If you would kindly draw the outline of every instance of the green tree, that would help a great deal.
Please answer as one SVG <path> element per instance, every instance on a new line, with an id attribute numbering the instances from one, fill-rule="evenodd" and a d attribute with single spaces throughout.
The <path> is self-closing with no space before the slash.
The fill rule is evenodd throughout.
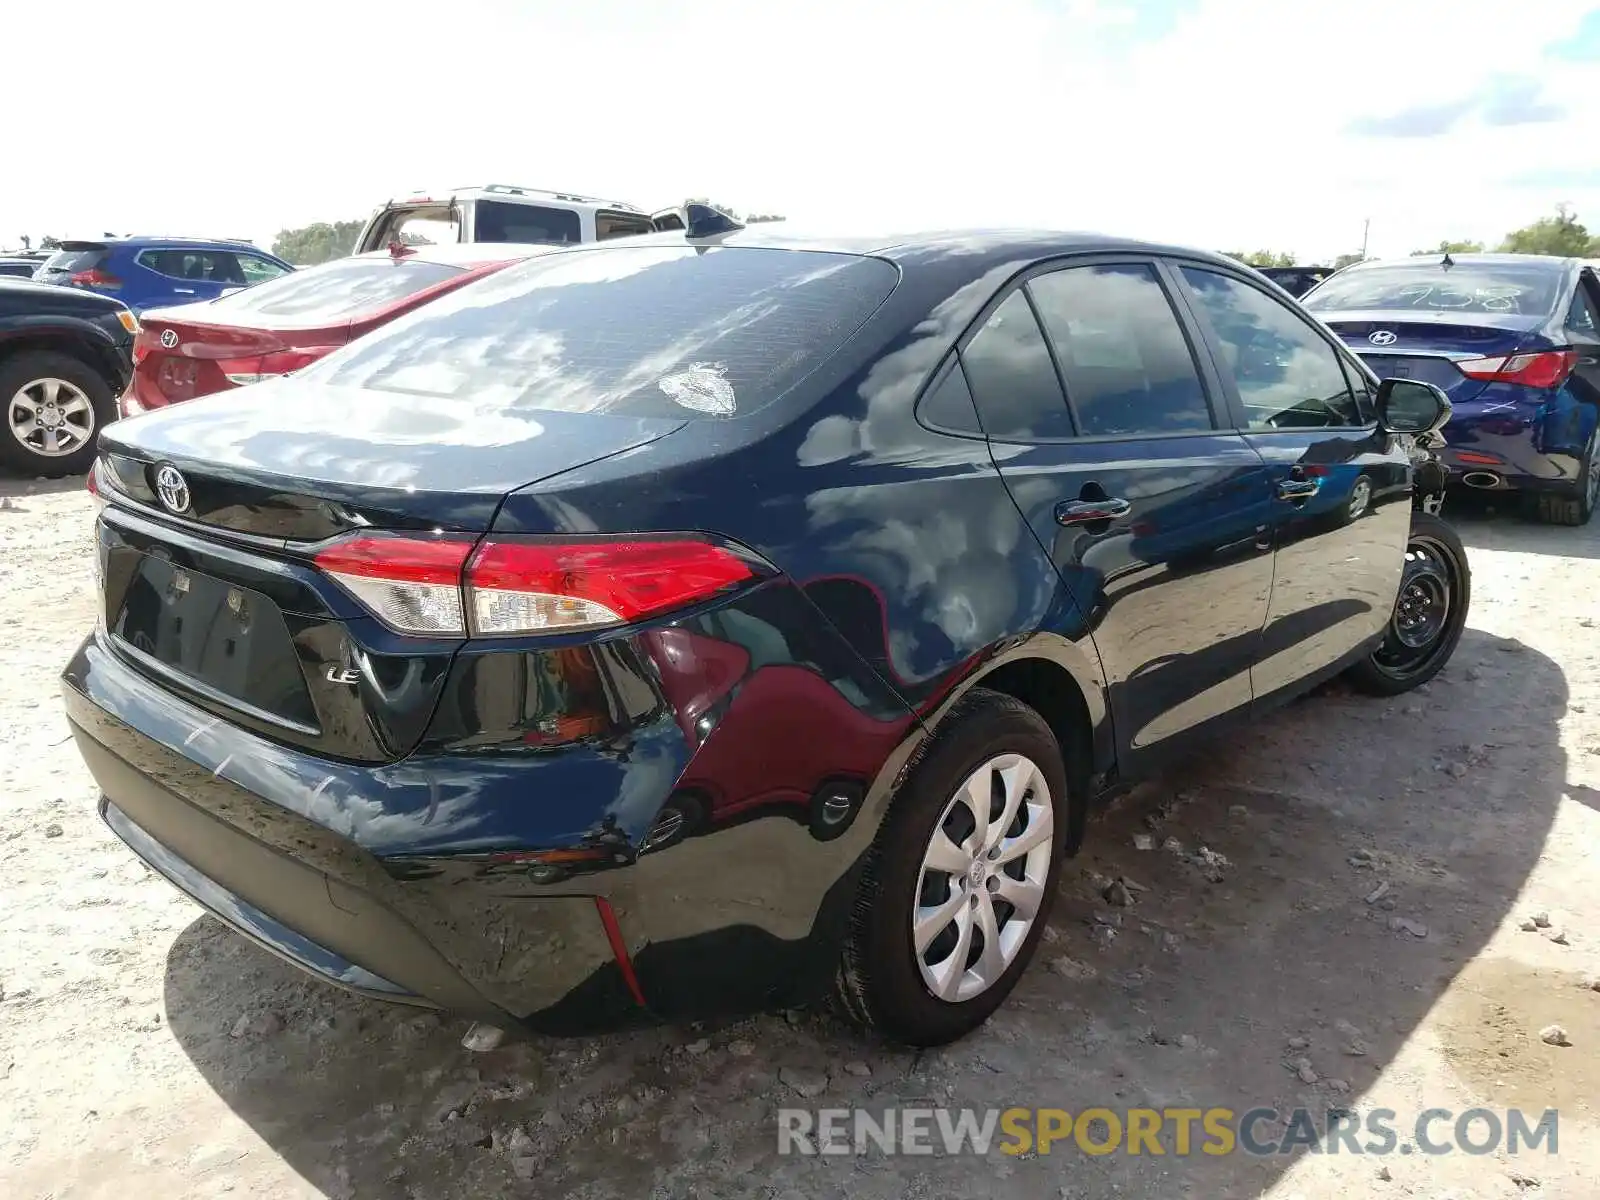
<path id="1" fill-rule="evenodd" d="M 1413 251 L 1412 257 L 1452 254 L 1480 253 L 1485 249 L 1484 244 L 1476 241 L 1456 241 L 1442 240 L 1437 247 Z"/>
<path id="2" fill-rule="evenodd" d="M 330 223 L 321 222 L 295 229 L 281 230 L 273 241 L 272 253 L 298 266 L 310 265 L 345 256 L 351 253 L 364 222 L 359 220 Z"/>
<path id="3" fill-rule="evenodd" d="M 60 240 L 51 235 L 46 235 L 41 239 L 40 246 L 40 250 L 48 250 L 52 251 L 59 250 L 61 245 Z"/>
<path id="4" fill-rule="evenodd" d="M 1226 255 L 1253 267 L 1288 267 L 1296 265 L 1296 256 L 1289 252 L 1275 252 L 1268 250 L 1259 250 L 1251 252 L 1229 251 Z"/>
<path id="5" fill-rule="evenodd" d="M 781 221 L 786 220 L 784 216 L 776 214 L 761 214 L 751 213 L 741 217 L 736 209 L 731 206 L 720 203 L 705 197 L 692 197 L 684 202 L 705 204 L 717 209 L 748 225 L 757 223 Z"/>
<path id="6" fill-rule="evenodd" d="M 1502 252 L 1577 257 L 1600 255 L 1600 237 L 1592 237 L 1567 204 L 1559 204 L 1554 217 L 1541 218 L 1530 225 L 1508 233 L 1500 248 Z"/>
<path id="7" fill-rule="evenodd" d="M 773 222 L 780 222 L 786 220 L 785 216 L 778 214 L 749 214 L 744 218 L 745 224 L 751 224 Z"/>
<path id="8" fill-rule="evenodd" d="M 1332 265 L 1334 270 L 1341 270 L 1348 266 L 1364 261 L 1363 255 L 1357 251 L 1338 255 L 1334 260 Z"/>

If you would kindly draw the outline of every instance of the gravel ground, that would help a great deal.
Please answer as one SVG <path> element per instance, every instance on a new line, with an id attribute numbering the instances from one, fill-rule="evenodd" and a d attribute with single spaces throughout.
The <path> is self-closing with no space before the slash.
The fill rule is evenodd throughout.
<path id="1" fill-rule="evenodd" d="M 957 1046 L 921 1055 L 882 1049 L 822 1015 L 781 1014 L 718 1027 L 654 1030 L 595 1040 L 520 1043 L 475 1056 L 459 1049 L 460 1024 L 361 1001 L 311 982 L 228 932 L 136 862 L 95 818 L 92 789 L 59 713 L 56 674 L 92 619 L 86 546 L 91 507 L 79 480 L 57 485 L 0 479 L 0 722 L 9 734 L 0 757 L 0 872 L 0 1197 L 487 1197 L 1065 1197 L 1574 1197 L 1600 1196 L 1600 992 L 1583 986 L 1600 952 L 1600 528 L 1552 530 L 1481 512 L 1457 513 L 1477 574 L 1471 624 L 1454 663 L 1427 689 L 1388 703 L 1327 687 L 1171 778 L 1140 788 L 1093 823 L 1084 854 L 1070 864 L 1041 959 L 989 1027 Z M 778 1158 L 777 1107 L 917 1104 L 965 1106 L 1172 1106 L 1393 1108 L 1404 1125 L 1426 1108 L 1560 1108 L 1559 1154 L 1430 1157 L 1302 1153 L 1274 1158 L 1105 1155 Z M 1101 889 L 1118 876 L 1136 882 L 1126 907 L 1106 904 Z M 1561 1024 L 1571 1046 L 1545 1045 L 1540 1032 Z"/>

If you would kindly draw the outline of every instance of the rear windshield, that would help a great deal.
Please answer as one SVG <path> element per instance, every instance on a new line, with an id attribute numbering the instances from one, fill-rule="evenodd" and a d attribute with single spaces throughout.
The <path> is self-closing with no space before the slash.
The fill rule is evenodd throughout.
<path id="1" fill-rule="evenodd" d="M 844 254 L 752 248 L 611 245 L 541 257 L 476 282 L 359 341 L 301 374 L 324 384 L 451 398 L 467 398 L 488 410 L 550 410 L 670 417 L 743 415 L 767 405 L 835 351 L 893 290 L 899 273 L 886 261 Z"/>
<path id="2" fill-rule="evenodd" d="M 1515 264 L 1485 264 L 1459 263 L 1447 269 L 1434 260 L 1422 263 L 1368 267 L 1330 278 L 1305 300 L 1305 307 L 1313 311 L 1373 309 L 1378 310 L 1426 310 L 1511 315 L 1547 315 L 1554 309 L 1559 273 L 1546 267 L 1532 267 Z"/>
<path id="3" fill-rule="evenodd" d="M 351 258 L 297 271 L 243 290 L 213 302 L 212 309 L 238 318 L 247 315 L 289 319 L 310 324 L 352 318 L 398 301 L 462 273 L 464 268 L 435 262 L 384 258 Z"/>
<path id="4" fill-rule="evenodd" d="M 577 244 L 582 240 L 579 214 L 570 210 L 539 206 L 482 200 L 477 202 L 473 240 L 477 242 L 539 244 Z"/>
<path id="5" fill-rule="evenodd" d="M 78 272 L 93 269 L 102 259 L 106 252 L 102 249 L 89 249 L 87 250 L 65 250 L 56 252 L 42 265 L 41 270 L 52 272 Z"/>

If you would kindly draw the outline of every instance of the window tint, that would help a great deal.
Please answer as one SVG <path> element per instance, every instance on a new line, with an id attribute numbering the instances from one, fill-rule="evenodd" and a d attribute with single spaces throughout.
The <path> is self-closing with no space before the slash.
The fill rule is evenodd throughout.
<path id="1" fill-rule="evenodd" d="M 937 428 L 981 436 L 982 432 L 969 386 L 960 362 L 956 360 L 945 374 L 944 378 L 924 395 L 918 407 L 918 414 L 923 421 Z"/>
<path id="2" fill-rule="evenodd" d="M 1212 429 L 1211 414 L 1190 348 L 1153 267 L 1146 264 L 1072 268 L 1034 277 L 1027 285 L 1053 349 L 1081 435 L 1089 436 L 1182 432 Z"/>
<path id="3" fill-rule="evenodd" d="M 348 319 L 399 300 L 462 273 L 461 267 L 412 259 L 392 260 L 386 256 L 379 258 L 351 258 L 290 273 L 214 302 L 213 309 L 234 316 L 291 318 L 298 324 L 311 324 Z"/>
<path id="4" fill-rule="evenodd" d="M 243 276 L 247 283 L 254 284 L 277 278 L 286 273 L 285 269 L 277 264 L 253 255 L 242 254 L 237 256 Z"/>
<path id="5" fill-rule="evenodd" d="M 580 221 L 577 212 L 547 207 L 482 200 L 477 202 L 475 242 L 539 244 L 575 244 L 581 241 Z"/>
<path id="6" fill-rule="evenodd" d="M 997 308 L 961 354 L 967 378 L 987 435 L 1000 440 L 1070 437 L 1074 432 L 1058 378 L 1037 321 L 1024 293 L 1018 289 Z"/>
<path id="7" fill-rule="evenodd" d="M 420 308 L 308 368 L 300 377 L 332 385 L 466 400 L 487 417 L 555 410 L 676 418 L 745 415 L 775 400 L 833 354 L 894 289 L 899 272 L 883 260 L 844 254 L 750 248 L 624 245 L 534 257 Z"/>
<path id="8" fill-rule="evenodd" d="M 1364 424 L 1335 349 L 1289 306 L 1255 287 L 1228 276 L 1197 268 L 1185 267 L 1181 270 L 1217 337 L 1226 367 L 1234 377 L 1250 429 L 1270 429 L 1357 426 Z"/>
<path id="9" fill-rule="evenodd" d="M 595 217 L 597 240 L 606 240 L 612 238 L 654 232 L 654 227 L 649 218 L 641 214 L 631 214 L 611 212 L 598 212 Z"/>

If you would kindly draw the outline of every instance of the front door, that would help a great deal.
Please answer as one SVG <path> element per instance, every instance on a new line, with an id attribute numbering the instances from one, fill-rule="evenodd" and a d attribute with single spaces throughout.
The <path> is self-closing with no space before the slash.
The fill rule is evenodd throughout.
<path id="1" fill-rule="evenodd" d="M 1411 512 L 1410 463 L 1396 441 L 1377 431 L 1366 377 L 1333 336 L 1278 297 L 1238 274 L 1209 266 L 1179 264 L 1176 273 L 1220 360 L 1216 363 L 1237 424 L 1267 464 L 1271 481 L 1275 582 L 1254 681 L 1255 694 L 1264 704 L 1346 664 L 1384 631 L 1391 615 L 1400 577 Z"/>
<path id="2" fill-rule="evenodd" d="M 1220 398 L 1214 376 L 1191 351 L 1192 332 L 1171 305 L 1165 273 L 1149 260 L 1099 260 L 1035 273 L 1004 296 L 962 351 L 962 360 L 996 466 L 1091 632 L 1106 674 L 1121 763 L 1136 772 L 1220 718 L 1249 710 L 1253 666 L 1270 595 L 1269 486 L 1263 461 L 1242 436 L 1219 428 Z"/>

